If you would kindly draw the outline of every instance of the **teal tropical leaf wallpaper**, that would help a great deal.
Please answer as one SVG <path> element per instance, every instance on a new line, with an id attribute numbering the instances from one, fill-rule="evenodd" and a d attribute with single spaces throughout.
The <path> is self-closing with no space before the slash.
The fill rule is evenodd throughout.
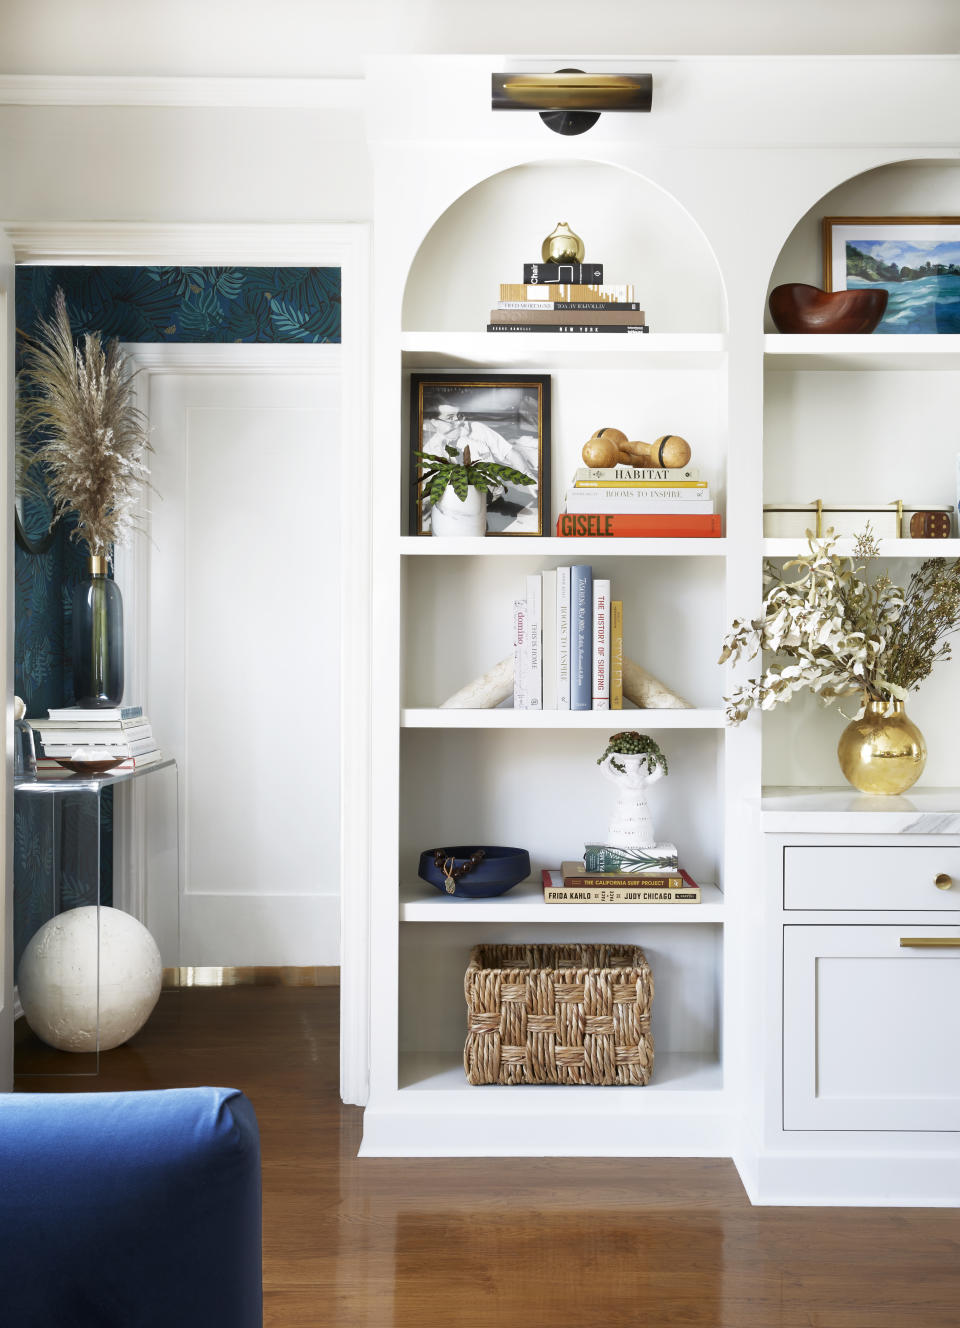
<path id="1" fill-rule="evenodd" d="M 341 277 L 340 268 L 29 266 L 16 269 L 16 315 L 19 354 L 25 337 L 36 336 L 40 320 L 51 316 L 55 291 L 62 286 L 74 334 L 95 332 L 127 342 L 216 343 L 339 343 L 341 335 Z M 73 587 L 84 571 L 86 551 L 69 537 L 70 526 L 62 522 L 49 552 L 38 556 L 15 550 L 15 691 L 26 703 L 28 717 L 44 717 L 48 708 L 72 704 L 71 613 Z M 17 960 L 33 931 L 51 914 L 48 896 L 53 847 L 47 840 L 48 826 L 33 823 L 39 813 L 18 805 L 15 829 L 15 949 Z M 112 796 L 108 790 L 101 799 L 100 872 L 102 903 L 112 899 Z M 78 874 L 63 873 L 62 885 L 73 903 L 95 902 L 95 861 L 89 857 Z M 65 838 L 60 859 L 69 862 Z"/>

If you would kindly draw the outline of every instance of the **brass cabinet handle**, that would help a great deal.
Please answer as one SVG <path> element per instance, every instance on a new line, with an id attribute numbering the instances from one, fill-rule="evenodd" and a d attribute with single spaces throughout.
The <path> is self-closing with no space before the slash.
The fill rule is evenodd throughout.
<path id="1" fill-rule="evenodd" d="M 960 937 L 900 937 L 900 944 L 901 948 L 960 948 Z"/>
<path id="2" fill-rule="evenodd" d="M 948 873 L 940 873 L 935 876 L 934 881 L 935 886 L 940 890 L 948 890 L 952 888 L 953 883 L 953 879 Z"/>

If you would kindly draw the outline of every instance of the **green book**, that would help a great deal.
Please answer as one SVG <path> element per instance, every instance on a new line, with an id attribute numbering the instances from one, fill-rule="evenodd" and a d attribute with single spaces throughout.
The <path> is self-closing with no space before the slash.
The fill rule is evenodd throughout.
<path id="1" fill-rule="evenodd" d="M 606 845 L 586 844 L 584 854 L 584 870 L 589 873 L 637 874 L 665 871 L 676 871 L 678 867 L 678 853 L 675 845 L 668 843 L 660 843 L 649 849 L 629 849 Z"/>

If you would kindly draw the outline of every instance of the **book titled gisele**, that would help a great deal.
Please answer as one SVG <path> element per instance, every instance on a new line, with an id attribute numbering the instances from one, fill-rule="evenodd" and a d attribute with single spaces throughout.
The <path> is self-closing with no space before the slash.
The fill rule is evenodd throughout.
<path id="1" fill-rule="evenodd" d="M 556 531 L 558 537 L 720 537 L 722 533 L 720 514 L 698 514 L 686 515 L 676 514 L 564 513 L 558 517 Z"/>

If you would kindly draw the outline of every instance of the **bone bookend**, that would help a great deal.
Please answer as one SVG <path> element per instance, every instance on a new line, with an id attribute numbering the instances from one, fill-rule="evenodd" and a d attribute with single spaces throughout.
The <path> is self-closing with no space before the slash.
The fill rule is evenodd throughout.
<path id="1" fill-rule="evenodd" d="M 513 694 L 514 682 L 514 656 L 512 654 L 502 660 L 486 673 L 468 684 L 442 703 L 441 708 L 488 709 L 494 708 Z"/>
<path id="2" fill-rule="evenodd" d="M 468 684 L 443 702 L 439 708 L 492 709 L 512 695 L 514 682 L 514 656 L 510 655 L 502 660 L 486 673 Z M 623 695 L 641 709 L 678 709 L 693 708 L 690 703 L 672 691 L 656 678 L 631 660 L 623 658 Z"/>

